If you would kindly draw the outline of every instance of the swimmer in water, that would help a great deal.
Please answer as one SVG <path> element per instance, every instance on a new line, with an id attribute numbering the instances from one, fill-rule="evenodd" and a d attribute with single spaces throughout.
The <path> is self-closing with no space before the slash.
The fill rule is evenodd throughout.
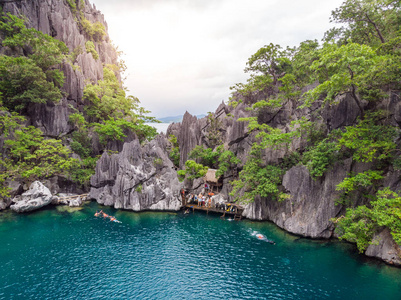
<path id="1" fill-rule="evenodd" d="M 257 234 L 256 237 L 260 240 L 262 240 L 271 244 L 275 244 L 273 245 L 277 244 L 273 241 L 268 239 L 263 235 L 261 234 Z"/>

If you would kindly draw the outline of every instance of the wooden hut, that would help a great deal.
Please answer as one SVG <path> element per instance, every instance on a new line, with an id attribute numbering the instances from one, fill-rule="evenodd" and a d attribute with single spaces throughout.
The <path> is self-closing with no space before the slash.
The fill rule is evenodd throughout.
<path id="1" fill-rule="evenodd" d="M 207 173 L 206 174 L 203 179 L 204 179 L 204 182 L 208 184 L 210 187 L 211 191 L 218 191 L 218 188 L 222 186 L 222 182 L 220 180 L 220 176 L 218 179 L 216 176 L 217 169 L 208 169 Z"/>

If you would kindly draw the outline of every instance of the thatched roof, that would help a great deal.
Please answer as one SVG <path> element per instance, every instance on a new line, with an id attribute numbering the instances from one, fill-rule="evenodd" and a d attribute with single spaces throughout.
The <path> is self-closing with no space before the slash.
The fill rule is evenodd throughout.
<path id="1" fill-rule="evenodd" d="M 204 177 L 204 181 L 207 182 L 217 184 L 219 178 L 216 178 L 216 171 L 218 170 L 214 169 L 208 169 L 208 170 L 205 176 Z"/>

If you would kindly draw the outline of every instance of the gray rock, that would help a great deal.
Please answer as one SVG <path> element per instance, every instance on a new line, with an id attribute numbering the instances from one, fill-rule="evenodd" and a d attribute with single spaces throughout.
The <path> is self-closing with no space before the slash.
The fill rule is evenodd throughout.
<path id="1" fill-rule="evenodd" d="M 330 219 L 337 216 L 341 212 L 342 206 L 340 205 L 336 206 L 333 199 L 340 194 L 335 190 L 336 186 L 344 177 L 347 173 L 350 166 L 343 166 L 340 163 L 327 174 L 326 180 L 322 182 L 318 180 L 314 181 L 310 176 L 308 170 L 303 166 L 296 166 L 289 170 L 285 175 L 283 181 L 283 186 L 290 194 L 291 198 L 282 202 L 278 202 L 277 200 L 261 198 L 255 199 L 255 202 L 247 206 L 243 215 L 251 219 L 262 220 L 271 220 L 280 227 L 292 233 L 313 238 L 328 238 L 332 236 L 334 228 Z"/>
<path id="2" fill-rule="evenodd" d="M 23 189 L 23 188 L 22 184 L 16 181 L 12 180 L 6 180 L 3 184 L 10 189 L 9 192 L 10 197 L 0 199 L 0 211 L 5 209 L 9 207 L 12 203 L 12 198 L 21 193 L 22 193 Z"/>
<path id="3" fill-rule="evenodd" d="M 71 199 L 69 202 L 69 206 L 72 207 L 80 207 L 82 205 L 83 201 L 82 197 L 76 197 L 78 198 Z"/>
<path id="4" fill-rule="evenodd" d="M 138 139 L 125 144 L 121 153 L 110 155 L 104 153 L 98 162 L 96 168 L 96 173 L 91 179 L 91 189 L 88 199 L 96 199 L 98 203 L 109 206 L 136 211 L 151 210 L 179 210 L 181 206 L 181 200 L 179 194 L 182 185 L 178 180 L 177 174 L 172 163 L 167 156 L 166 147 L 166 140 L 163 136 L 159 136 L 141 148 Z"/>
<path id="5" fill-rule="evenodd" d="M 386 228 L 376 235 L 373 240 L 378 242 L 378 245 L 369 245 L 366 250 L 365 255 L 381 259 L 390 264 L 395 265 L 401 266 L 401 247 L 395 243 L 391 235 L 390 231 Z"/>
<path id="6" fill-rule="evenodd" d="M 353 98 L 349 94 L 345 94 L 345 95 L 338 97 L 336 105 L 327 105 L 323 111 L 322 115 L 325 120 L 325 122 L 330 130 L 336 129 L 345 126 L 349 126 L 355 123 L 355 122 L 361 113 L 358 107 Z"/>
<path id="7" fill-rule="evenodd" d="M 10 207 L 14 211 L 20 213 L 36 210 L 45 206 L 51 203 L 53 198 L 48 188 L 44 186 L 41 182 L 35 180 L 31 185 L 28 191 L 22 194 L 20 198 L 14 198 L 12 201 L 16 203 Z"/>
<path id="8" fill-rule="evenodd" d="M 64 42 L 71 52 L 78 47 L 83 48 L 83 53 L 79 55 L 74 63 L 76 70 L 67 63 L 61 65 L 60 68 L 63 72 L 65 77 L 63 89 L 66 95 L 59 103 L 38 104 L 34 104 L 29 107 L 29 115 L 32 125 L 40 128 L 46 136 L 51 136 L 53 137 L 65 135 L 71 130 L 68 118 L 70 114 L 76 112 L 74 108 L 81 112 L 83 111 L 82 99 L 84 87 L 88 81 L 94 83 L 103 78 L 103 64 L 117 64 L 118 56 L 114 48 L 111 44 L 107 32 L 107 25 L 102 14 L 88 1 L 84 1 L 84 7 L 85 17 L 91 22 L 100 22 L 105 26 L 106 32 L 105 41 L 94 43 L 99 56 L 99 60 L 94 60 L 91 54 L 86 53 L 85 48 L 85 44 L 88 39 L 85 34 L 81 29 L 66 1 L 54 0 L 37 0 L 35 1 L 16 1 L 3 4 L 3 10 L 5 13 L 9 12 L 15 15 L 24 15 L 28 22 L 27 26 L 39 30 Z M 1 48 L 0 52 L 4 52 Z"/>
<path id="9" fill-rule="evenodd" d="M 187 112 L 184 115 L 179 135 L 177 137 L 179 145 L 180 151 L 180 167 L 184 166 L 188 158 L 188 155 L 192 149 L 196 146 L 200 144 L 202 124 L 198 120 L 196 116 L 193 116 Z"/>

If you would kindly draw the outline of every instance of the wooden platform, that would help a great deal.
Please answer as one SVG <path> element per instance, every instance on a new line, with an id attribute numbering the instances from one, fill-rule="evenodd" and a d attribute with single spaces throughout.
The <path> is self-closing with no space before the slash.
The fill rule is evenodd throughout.
<path id="1" fill-rule="evenodd" d="M 211 207 L 199 206 L 196 204 L 187 204 L 183 207 L 186 211 L 187 209 L 192 210 L 193 213 L 195 210 L 199 211 L 203 211 L 207 213 L 207 214 L 210 212 L 214 213 L 221 214 L 221 217 L 225 217 L 226 215 L 235 217 L 234 218 L 234 220 L 241 220 L 242 218 L 242 212 L 226 211 L 228 210 L 219 209 Z"/>

